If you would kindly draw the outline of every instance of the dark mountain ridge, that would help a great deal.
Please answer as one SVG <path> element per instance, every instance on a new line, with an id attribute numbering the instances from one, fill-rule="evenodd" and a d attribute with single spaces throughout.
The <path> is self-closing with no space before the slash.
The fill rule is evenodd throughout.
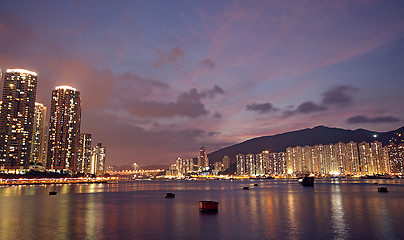
<path id="1" fill-rule="evenodd" d="M 402 139 L 404 135 L 404 126 L 395 130 L 387 132 L 376 132 L 363 129 L 351 130 L 321 126 L 314 127 L 270 136 L 264 136 L 255 138 L 227 147 L 218 150 L 208 154 L 209 159 L 211 163 L 221 161 L 225 155 L 229 155 L 231 162 L 235 162 L 235 156 L 238 154 L 258 153 L 264 150 L 268 150 L 271 152 L 284 152 L 287 147 L 304 146 L 308 145 L 312 146 L 320 144 L 334 144 L 340 142 L 347 143 L 351 141 L 359 143 L 363 141 L 367 142 L 380 141 L 383 145 L 387 145 L 392 138 L 397 138 L 397 133 L 400 134 Z"/>

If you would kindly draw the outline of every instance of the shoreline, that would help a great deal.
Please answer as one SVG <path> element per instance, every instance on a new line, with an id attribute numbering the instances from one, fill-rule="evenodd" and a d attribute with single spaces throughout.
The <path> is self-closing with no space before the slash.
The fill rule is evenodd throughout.
<path id="1" fill-rule="evenodd" d="M 107 178 L 52 178 L 30 179 L 0 179 L 0 186 L 9 186 L 30 185 L 42 185 L 63 184 L 83 184 L 104 183 L 111 183 L 118 182 L 118 178 L 113 178 L 109 177 Z"/>

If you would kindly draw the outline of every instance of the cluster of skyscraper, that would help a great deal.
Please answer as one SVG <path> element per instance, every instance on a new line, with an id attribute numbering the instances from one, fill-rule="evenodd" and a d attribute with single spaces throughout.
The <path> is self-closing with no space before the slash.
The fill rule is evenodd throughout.
<path id="1" fill-rule="evenodd" d="M 198 173 L 204 175 L 210 174 L 210 170 L 216 175 L 219 171 L 223 171 L 229 168 L 230 164 L 230 159 L 227 155 L 223 158 L 223 162 L 214 162 L 214 168 L 210 169 L 209 164 L 209 159 L 207 155 L 204 147 L 201 147 L 200 150 L 197 164 L 194 164 L 194 160 L 192 158 L 186 159 L 180 158 L 182 157 L 177 158 L 176 163 L 171 165 L 168 172 L 169 175 L 178 175 L 182 176 L 191 173 Z"/>
<path id="2" fill-rule="evenodd" d="M 67 171 L 77 173 L 103 175 L 105 166 L 105 148 L 100 143 L 92 149 L 91 144 L 91 134 L 80 134 L 81 114 L 81 103 L 80 92 L 74 88 L 67 86 L 58 86 L 52 92 L 49 125 L 46 121 L 46 108 L 43 104 L 35 102 L 38 78 L 37 73 L 23 69 L 8 69 L 4 74 L 3 93 L 0 110 L 0 172 L 7 173 L 23 173 L 30 169 L 56 171 Z"/>
<path id="3" fill-rule="evenodd" d="M 381 142 L 375 141 L 371 143 L 364 142 L 358 143 L 353 142 L 345 143 L 340 142 L 335 144 L 308 146 L 287 147 L 286 152 L 271 153 L 268 150 L 258 154 L 239 154 L 236 156 L 237 174 L 242 175 L 293 175 L 308 174 L 312 173 L 318 175 L 344 175 L 342 176 L 353 175 L 360 176 L 367 175 L 404 174 L 403 156 L 404 158 L 404 143 L 398 144 L 391 143 L 383 147 Z"/>

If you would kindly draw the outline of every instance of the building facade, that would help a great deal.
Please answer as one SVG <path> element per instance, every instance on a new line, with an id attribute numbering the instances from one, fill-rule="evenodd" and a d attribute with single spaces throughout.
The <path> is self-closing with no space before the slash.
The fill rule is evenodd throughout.
<path id="1" fill-rule="evenodd" d="M 92 153 L 91 142 L 92 144 L 92 135 L 87 133 L 81 133 L 80 135 L 78 151 L 77 166 L 77 172 L 82 173 L 86 175 L 89 174 L 90 170 L 90 165 Z"/>
<path id="2" fill-rule="evenodd" d="M 23 69 L 8 69 L 4 74 L 2 102 L 0 113 L 0 166 L 1 170 L 16 172 L 20 171 L 24 169 L 28 169 L 29 165 L 32 144 L 35 110 L 35 104 L 37 85 L 37 73 Z"/>
<path id="3" fill-rule="evenodd" d="M 103 176 L 105 172 L 105 167 L 106 151 L 106 147 L 101 145 L 103 144 L 102 143 L 98 143 L 93 149 L 92 154 L 90 168 L 90 174 L 92 174 L 96 176 Z"/>
<path id="4" fill-rule="evenodd" d="M 43 104 L 35 102 L 35 108 L 33 132 L 32 144 L 30 158 L 30 163 L 32 164 L 45 166 L 46 158 L 46 138 L 47 134 L 46 113 L 46 108 Z"/>
<path id="5" fill-rule="evenodd" d="M 81 112 L 81 105 L 80 92 L 74 88 L 67 86 L 57 86 L 52 92 L 50 114 L 47 159 L 46 165 L 47 169 L 54 170 L 65 170 L 76 171 L 77 167 L 78 150 L 80 134 Z"/>
<path id="6" fill-rule="evenodd" d="M 205 148 L 203 145 L 200 149 L 199 155 L 198 158 L 198 167 L 199 171 L 205 171 L 209 170 L 209 160 L 205 150 Z"/>
<path id="7" fill-rule="evenodd" d="M 222 160 L 223 161 L 223 165 L 225 171 L 226 170 L 230 168 L 230 158 L 229 156 L 225 155 Z"/>

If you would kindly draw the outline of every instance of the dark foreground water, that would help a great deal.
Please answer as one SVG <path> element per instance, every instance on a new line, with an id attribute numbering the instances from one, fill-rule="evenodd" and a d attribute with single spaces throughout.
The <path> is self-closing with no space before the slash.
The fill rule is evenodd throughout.
<path id="1" fill-rule="evenodd" d="M 302 187 L 294 180 L 263 180 L 261 181 L 174 181 L 170 182 L 150 181 L 121 182 L 114 184 L 64 185 L 0 187 L 0 239 L 226 239 L 404 239 L 404 180 L 371 180 L 351 181 L 317 180 L 314 187 Z M 199 200 L 214 200 L 220 202 L 217 214 L 200 214 L 199 209 Z M 172 192 L 176 194 L 175 199 L 164 199 L 164 192 Z M 388 186 L 389 193 L 377 193 L 377 187 Z M 54 190 L 59 193 L 55 196 L 49 196 L 48 192 Z M 250 190 L 242 190 L 242 186 L 249 186 Z M 258 183 L 259 187 L 254 187 L 253 183 Z M 374 185 L 375 181 L 380 185 Z"/>

